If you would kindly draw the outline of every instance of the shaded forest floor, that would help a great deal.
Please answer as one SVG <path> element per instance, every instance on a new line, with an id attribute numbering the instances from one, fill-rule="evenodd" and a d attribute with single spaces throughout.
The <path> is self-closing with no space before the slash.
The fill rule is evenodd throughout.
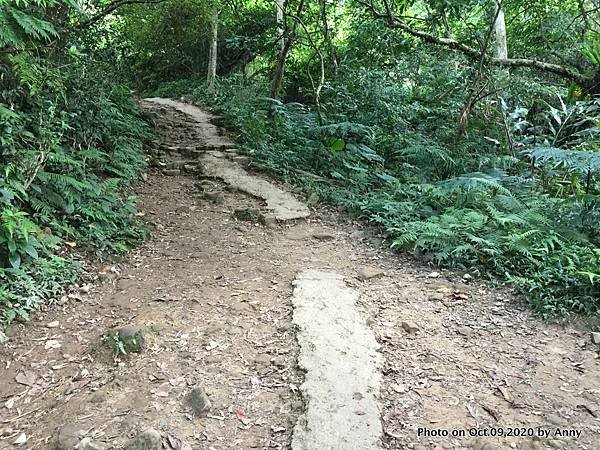
<path id="1" fill-rule="evenodd" d="M 193 161 L 185 160 L 149 171 L 147 181 L 138 187 L 139 207 L 152 230 L 152 238 L 120 263 L 92 270 L 87 284 L 28 323 L 11 327 L 11 339 L 0 347 L 0 448 L 14 448 L 13 442 L 24 432 L 28 442 L 22 447 L 34 449 L 58 448 L 55 441 L 75 432 L 109 448 L 127 448 L 131 438 L 148 427 L 157 430 L 171 448 L 215 449 L 288 448 L 295 422 L 305 407 L 299 389 L 303 376 L 297 365 L 298 350 L 292 319 L 292 283 L 299 271 L 310 268 L 336 270 L 361 294 L 361 302 L 385 358 L 381 402 L 384 448 L 442 449 L 461 448 L 485 449 L 600 448 L 600 376 L 597 347 L 589 341 L 588 333 L 543 322 L 505 291 L 494 290 L 463 273 L 437 271 L 390 252 L 378 231 L 363 228 L 339 211 L 317 206 L 308 219 L 279 223 L 240 216 L 236 211 L 265 211 L 262 200 L 231 189 L 219 180 L 203 178 L 185 170 Z M 170 108 L 147 105 L 156 119 L 163 147 L 189 148 L 212 139 L 185 115 Z M 117 345 L 103 337 L 109 329 L 130 326 L 144 334 L 144 351 L 116 357 Z M 471 437 L 467 430 L 509 429 L 515 427 L 551 430 L 550 437 Z M 213 407 L 205 418 L 195 418 L 185 397 L 194 387 L 205 390 Z M 418 428 L 466 431 L 466 437 L 429 437 L 417 434 Z M 581 430 L 580 438 L 554 436 L 556 430 Z M 234 156 L 239 164 L 248 164 L 246 158 Z"/>

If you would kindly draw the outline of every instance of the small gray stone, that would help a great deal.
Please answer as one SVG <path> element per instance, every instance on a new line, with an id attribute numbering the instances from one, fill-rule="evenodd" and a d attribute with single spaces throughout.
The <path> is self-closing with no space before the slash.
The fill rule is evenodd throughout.
<path id="1" fill-rule="evenodd" d="M 181 170 L 179 169 L 167 169 L 162 172 L 167 176 L 177 176 L 181 174 Z"/>
<path id="2" fill-rule="evenodd" d="M 272 363 L 276 366 L 281 368 L 285 368 L 287 364 L 286 361 L 287 360 L 283 357 L 277 357 L 272 360 Z"/>
<path id="3" fill-rule="evenodd" d="M 200 191 L 204 191 L 206 190 L 214 187 L 214 183 L 207 179 L 203 179 L 199 181 L 194 183 L 195 188 L 199 190 Z"/>
<path id="4" fill-rule="evenodd" d="M 194 388 L 187 394 L 185 399 L 187 404 L 192 410 L 196 416 L 201 417 L 205 417 L 210 410 L 211 406 L 211 402 L 203 388 L 199 387 Z"/>
<path id="5" fill-rule="evenodd" d="M 106 444 L 95 441 L 94 442 L 91 438 L 87 437 L 87 438 L 82 439 L 79 443 L 75 448 L 75 450 L 108 450 L 110 447 Z"/>
<path id="6" fill-rule="evenodd" d="M 350 238 L 357 240 L 359 240 L 359 241 L 364 239 L 367 237 L 367 233 L 364 231 L 362 231 L 358 230 L 360 231 L 355 231 L 350 234 Z"/>
<path id="7" fill-rule="evenodd" d="M 90 400 L 91 403 L 102 403 L 106 401 L 107 397 L 106 392 L 102 391 L 96 391 L 91 395 Z"/>
<path id="8" fill-rule="evenodd" d="M 335 239 L 335 235 L 325 232 L 317 232 L 319 233 L 314 233 L 313 236 L 316 239 L 322 241 L 330 241 Z"/>
<path id="9" fill-rule="evenodd" d="M 269 366 L 271 362 L 271 357 L 269 354 L 263 353 L 262 354 L 258 354 L 254 359 L 257 365 Z"/>
<path id="10" fill-rule="evenodd" d="M 131 441 L 126 446 L 127 450 L 162 450 L 162 439 L 161 434 L 157 431 L 153 429 L 147 429 L 139 434 Z"/>
<path id="11" fill-rule="evenodd" d="M 597 345 L 600 345 L 600 332 L 592 332 L 591 335 L 592 342 Z M 0 340 L 1 342 L 1 337 Z"/>
<path id="12" fill-rule="evenodd" d="M 232 161 L 244 166 L 248 166 L 251 162 L 251 160 L 249 157 L 241 155 L 237 155 L 232 157 Z"/>
<path id="13" fill-rule="evenodd" d="M 204 192 L 203 197 L 205 199 L 211 202 L 216 204 L 220 204 L 224 203 L 224 196 L 222 192 Z"/>
<path id="14" fill-rule="evenodd" d="M 481 450 L 499 450 L 501 449 L 497 446 L 491 443 L 485 443 L 481 448 Z"/>
<path id="15" fill-rule="evenodd" d="M 466 326 L 462 326 L 457 329 L 457 333 L 463 336 L 468 337 L 472 335 L 473 331 L 472 329 Z"/>
<path id="16" fill-rule="evenodd" d="M 534 438 L 535 439 L 528 440 L 520 444 L 519 448 L 525 450 L 543 450 L 544 446 L 539 440 Z M 481 450 L 488 450 L 488 448 L 484 446 Z"/>
<path id="17" fill-rule="evenodd" d="M 412 334 L 419 332 L 419 327 L 414 322 L 410 321 L 402 321 L 401 326 L 407 333 Z"/>
<path id="18" fill-rule="evenodd" d="M 68 424 L 59 428 L 55 444 L 55 450 L 72 450 L 78 445 L 82 431 L 80 427 L 74 424 Z"/>
<path id="19" fill-rule="evenodd" d="M 303 410 L 305 406 L 303 401 L 299 400 L 295 400 L 291 402 L 291 409 L 294 411 L 301 411 Z"/>
<path id="20" fill-rule="evenodd" d="M 566 444 L 562 443 L 560 440 L 554 439 L 555 440 L 550 440 L 547 442 L 550 447 L 555 448 L 561 450 L 566 448 Z"/>
<path id="21" fill-rule="evenodd" d="M 307 239 L 307 236 L 303 234 L 301 234 L 298 230 L 294 229 L 292 229 L 287 235 L 287 237 L 289 240 L 298 241 Z"/>
<path id="22" fill-rule="evenodd" d="M 116 285 L 118 290 L 120 291 L 124 291 L 132 288 L 136 286 L 137 286 L 138 283 L 137 279 L 133 278 L 120 278 L 119 280 L 118 278 Z"/>
<path id="23" fill-rule="evenodd" d="M 247 233 L 249 230 L 250 229 L 246 226 L 242 224 L 236 224 L 236 226 L 234 228 L 235 230 L 240 232 L 243 233 Z"/>
<path id="24" fill-rule="evenodd" d="M 271 214 L 261 214 L 260 218 L 260 222 L 265 226 L 269 228 L 274 228 L 277 224 L 277 220 L 275 216 Z"/>
<path id="25" fill-rule="evenodd" d="M 564 419 L 557 415 L 553 414 L 546 417 L 547 422 L 554 425 L 559 427 L 567 425 L 567 423 Z"/>
<path id="26" fill-rule="evenodd" d="M 222 362 L 223 358 L 221 356 L 217 355 L 209 355 L 204 358 L 205 363 L 210 364 L 217 364 L 221 362 Z"/>
<path id="27" fill-rule="evenodd" d="M 251 305 L 250 305 L 246 302 L 241 301 L 239 302 L 233 303 L 230 307 L 232 311 L 240 313 L 252 311 L 253 309 Z"/>
<path id="28" fill-rule="evenodd" d="M 183 163 L 179 161 L 171 161 L 166 164 L 165 169 L 181 169 Z"/>
<path id="29" fill-rule="evenodd" d="M 362 281 L 366 281 L 372 279 L 380 277 L 384 275 L 384 271 L 380 269 L 376 268 L 369 267 L 365 267 L 365 268 L 360 269 L 358 273 L 358 279 Z"/>

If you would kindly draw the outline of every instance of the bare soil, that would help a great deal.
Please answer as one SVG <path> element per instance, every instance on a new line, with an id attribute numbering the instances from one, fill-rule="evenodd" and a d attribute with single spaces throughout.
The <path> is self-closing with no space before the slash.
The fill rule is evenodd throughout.
<path id="1" fill-rule="evenodd" d="M 384 429 L 383 448 L 398 449 L 600 449 L 600 379 L 598 347 L 590 342 L 589 333 L 567 325 L 548 324 L 530 314 L 529 308 L 507 292 L 460 273 L 435 270 L 408 257 L 391 254 L 383 238 L 335 209 L 315 207 L 308 219 L 275 223 L 241 220 L 235 210 L 264 210 L 265 203 L 214 180 L 183 171 L 170 177 L 160 168 L 150 170 L 146 181 L 138 186 L 139 208 L 152 231 L 150 239 L 120 263 L 96 268 L 88 285 L 72 288 L 71 294 L 39 314 L 30 322 L 10 327 L 11 339 L 0 348 L 0 448 L 19 448 L 12 443 L 24 432 L 28 440 L 21 449 L 54 449 L 58 427 L 72 424 L 96 441 L 121 449 L 140 431 L 150 427 L 159 431 L 173 449 L 178 439 L 192 449 L 289 449 L 294 425 L 304 406 L 298 388 L 303 378 L 296 364 L 298 352 L 292 321 L 292 282 L 299 271 L 311 268 L 333 270 L 345 276 L 347 284 L 359 290 L 385 359 L 381 410 Z M 152 107 L 163 144 L 185 147 L 207 139 L 186 116 L 170 108 Z M 140 354 L 117 355 L 115 342 L 105 336 L 108 331 L 127 324 L 143 328 L 146 346 Z M 207 417 L 194 417 L 184 397 L 195 386 L 206 390 L 213 406 Z M 428 437 L 417 429 L 446 431 L 450 436 Z M 580 437 L 555 436 L 556 429 L 567 433 L 580 430 Z M 364 269 L 383 272 L 365 281 Z M 550 437 L 537 437 L 537 427 L 551 431 Z M 496 436 L 473 436 L 469 433 L 492 433 Z"/>

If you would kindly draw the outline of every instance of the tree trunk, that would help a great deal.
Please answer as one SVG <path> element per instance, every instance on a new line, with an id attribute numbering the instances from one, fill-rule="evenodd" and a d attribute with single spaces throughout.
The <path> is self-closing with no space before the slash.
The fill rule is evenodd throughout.
<path id="1" fill-rule="evenodd" d="M 280 52 L 274 72 L 271 93 L 271 97 L 275 99 L 279 99 L 282 86 L 286 60 L 295 38 L 298 21 L 294 20 L 288 33 L 286 32 L 286 37 L 284 40 L 284 44 Z M 304 5 L 305 0 L 300 0 L 296 13 L 296 18 L 300 18 Z M 286 31 L 288 27 L 286 26 Z"/>
<path id="2" fill-rule="evenodd" d="M 281 51 L 278 58 L 274 73 L 271 93 L 271 97 L 275 99 L 279 98 L 281 90 L 285 65 L 290 48 L 292 43 L 292 39 L 288 38 L 285 42 L 284 46 Z"/>
<path id="3" fill-rule="evenodd" d="M 214 89 L 216 75 L 217 61 L 218 37 L 218 15 L 217 0 L 213 0 L 212 10 L 211 15 L 211 43 L 209 53 L 209 57 L 207 79 L 207 84 L 209 91 Z"/>
<path id="4" fill-rule="evenodd" d="M 280 54 L 283 51 L 285 43 L 284 30 L 284 14 L 285 0 L 276 0 L 276 15 L 277 29 L 276 31 L 278 36 L 279 50 Z"/>
<path id="5" fill-rule="evenodd" d="M 508 59 L 507 38 L 504 14 L 500 0 L 493 0 L 492 11 L 492 18 L 496 17 L 496 19 L 493 25 L 494 49 L 494 57 L 503 60 Z"/>
<path id="6" fill-rule="evenodd" d="M 600 70 L 590 76 L 581 72 L 575 67 L 565 66 L 534 59 L 524 58 L 508 58 L 504 59 L 483 55 L 486 63 L 502 67 L 513 68 L 522 68 L 524 67 L 560 76 L 576 83 L 582 87 L 585 93 L 591 95 L 600 94 Z M 430 44 L 441 46 L 460 52 L 472 59 L 481 60 L 482 56 L 481 50 L 454 39 L 439 37 L 435 35 L 413 27 L 405 22 L 399 17 L 392 14 L 391 11 L 379 12 L 373 4 L 365 4 L 376 19 L 385 19 L 385 23 L 388 27 L 401 30 Z"/>

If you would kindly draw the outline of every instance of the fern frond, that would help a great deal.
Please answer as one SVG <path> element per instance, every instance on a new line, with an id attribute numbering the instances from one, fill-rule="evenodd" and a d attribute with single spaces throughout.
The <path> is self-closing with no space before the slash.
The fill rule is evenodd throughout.
<path id="1" fill-rule="evenodd" d="M 49 22 L 45 21 L 23 12 L 15 8 L 10 8 L 9 11 L 11 15 L 20 28 L 23 33 L 28 36 L 37 40 L 43 40 L 48 39 L 51 37 L 57 37 L 58 35 L 53 25 Z"/>
<path id="2" fill-rule="evenodd" d="M 502 185 L 498 179 L 483 173 L 476 172 L 445 180 L 436 184 L 439 191 L 444 194 L 461 191 L 473 191 L 480 190 L 493 191 L 508 196 L 512 195 L 510 191 Z"/>
<path id="3" fill-rule="evenodd" d="M 595 172 L 600 171 L 600 153 L 592 150 L 588 151 L 580 150 L 571 150 L 547 146 L 540 146 L 533 149 L 523 152 L 531 158 L 534 158 L 538 161 L 552 162 L 557 166 L 563 166 L 584 172 L 590 171 Z"/>

